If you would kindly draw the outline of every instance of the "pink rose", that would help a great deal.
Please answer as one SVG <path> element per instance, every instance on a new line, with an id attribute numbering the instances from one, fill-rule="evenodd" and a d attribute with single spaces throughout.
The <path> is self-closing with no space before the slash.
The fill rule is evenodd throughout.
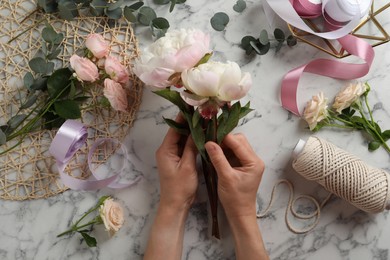
<path id="1" fill-rule="evenodd" d="M 118 83 L 110 79 L 105 79 L 104 82 L 104 89 L 103 91 L 104 95 L 109 101 L 111 105 L 115 110 L 122 111 L 126 111 L 128 104 L 127 95 L 125 89 Z"/>
<path id="2" fill-rule="evenodd" d="M 164 88 L 173 84 L 169 80 L 171 75 L 178 72 L 180 73 L 187 69 L 194 67 L 204 56 L 206 54 L 210 52 L 209 45 L 210 40 L 209 35 L 203 33 L 202 31 L 193 29 L 170 30 L 165 36 L 160 38 L 146 49 L 143 53 L 140 59 L 136 64 L 134 68 L 134 72 L 145 84 L 160 88 Z"/>
<path id="3" fill-rule="evenodd" d="M 90 34 L 87 38 L 85 43 L 86 47 L 90 50 L 95 57 L 99 59 L 104 57 L 107 56 L 109 50 L 109 46 L 108 44 L 100 34 Z"/>
<path id="4" fill-rule="evenodd" d="M 104 201 L 103 205 L 100 206 L 99 210 L 100 216 L 107 231 L 109 232 L 110 236 L 113 236 L 122 226 L 124 222 L 124 217 L 123 210 L 121 206 L 118 202 L 115 202 L 112 198 L 108 198 Z"/>
<path id="5" fill-rule="evenodd" d="M 77 75 L 77 78 L 81 81 L 93 82 L 99 78 L 98 68 L 96 66 L 93 62 L 86 58 L 80 57 L 77 55 L 72 55 L 70 59 L 70 65 Z"/>
<path id="6" fill-rule="evenodd" d="M 125 66 L 120 63 L 116 58 L 109 56 L 108 56 L 105 61 L 105 70 L 112 80 L 113 80 L 120 83 L 125 84 L 129 81 L 129 74 Z"/>

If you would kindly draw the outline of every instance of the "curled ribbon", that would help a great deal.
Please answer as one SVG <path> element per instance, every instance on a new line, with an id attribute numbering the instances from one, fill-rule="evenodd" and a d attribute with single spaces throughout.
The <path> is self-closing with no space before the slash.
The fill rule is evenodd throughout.
<path id="1" fill-rule="evenodd" d="M 290 0 L 290 4 L 286 4 L 286 0 L 267 0 L 269 7 L 273 9 L 281 18 L 295 27 L 323 38 L 332 39 L 337 39 L 340 44 L 349 54 L 354 55 L 362 59 L 366 63 L 358 64 L 354 64 L 326 59 L 317 59 L 290 71 L 286 74 L 282 82 L 281 93 L 281 98 L 282 106 L 296 115 L 300 114 L 297 102 L 297 95 L 298 85 L 300 78 L 304 72 L 340 79 L 349 80 L 361 77 L 368 73 L 375 55 L 372 46 L 363 40 L 349 34 L 358 24 L 362 18 L 368 11 L 371 1 L 367 0 L 362 3 L 355 1 L 324 0 L 316 4 L 307 0 Z M 317 17 L 319 7 L 326 23 L 325 27 L 334 30 L 326 32 L 314 32 L 301 18 L 311 19 Z M 341 21 L 334 20 L 336 18 Z"/>
<path id="2" fill-rule="evenodd" d="M 79 122 L 74 120 L 67 120 L 59 129 L 50 146 L 49 150 L 50 154 L 54 156 L 56 160 L 56 164 L 63 184 L 68 187 L 75 190 L 93 190 L 108 187 L 118 189 L 128 187 L 138 182 L 141 177 L 138 177 L 133 181 L 126 183 L 122 183 L 118 182 L 118 179 L 123 172 L 123 168 L 117 172 L 113 173 L 111 177 L 103 178 L 99 177 L 92 168 L 92 164 L 91 160 L 94 153 L 99 146 L 105 143 L 109 142 L 120 145 L 122 152 L 127 155 L 127 151 L 125 146 L 117 140 L 109 138 L 104 138 L 96 140 L 92 146 L 88 154 L 88 165 L 92 175 L 89 179 L 86 180 L 78 179 L 69 175 L 64 172 L 65 168 L 71 159 L 75 154 L 85 143 L 87 139 L 87 128 Z"/>

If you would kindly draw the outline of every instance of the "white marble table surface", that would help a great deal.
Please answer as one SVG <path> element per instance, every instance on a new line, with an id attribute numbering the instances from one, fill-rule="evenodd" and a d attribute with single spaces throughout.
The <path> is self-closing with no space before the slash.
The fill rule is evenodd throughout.
<path id="1" fill-rule="evenodd" d="M 0 201 L 0 259 L 142 259 L 151 225 L 156 212 L 159 199 L 159 183 L 154 154 L 168 129 L 161 117 L 174 117 L 178 109 L 145 89 L 137 119 L 126 140 L 126 144 L 131 152 L 130 164 L 133 172 L 142 173 L 143 178 L 136 186 L 123 190 L 102 189 L 96 192 L 78 192 L 69 190 L 60 195 L 46 199 L 20 202 Z M 309 194 L 323 198 L 326 194 L 319 185 L 305 180 L 291 169 L 291 153 L 298 139 L 307 139 L 311 134 L 302 120 L 281 108 L 279 100 L 279 86 L 283 75 L 289 70 L 315 58 L 328 56 L 302 42 L 292 49 L 286 47 L 276 54 L 272 51 L 265 56 L 246 56 L 238 44 L 244 35 L 258 35 L 261 29 L 268 28 L 260 1 L 248 0 L 246 10 L 241 15 L 233 11 L 234 0 L 188 0 L 185 5 L 177 5 L 173 14 L 169 14 L 166 6 L 158 7 L 158 14 L 168 17 L 172 28 L 195 27 L 210 33 L 215 59 L 237 61 L 243 70 L 252 73 L 254 84 L 247 97 L 255 110 L 245 118 L 234 132 L 242 132 L 248 137 L 256 152 L 265 162 L 266 168 L 258 194 L 259 209 L 264 209 L 269 200 L 272 187 L 279 179 L 286 178 L 294 184 L 296 194 Z M 384 260 L 389 258 L 390 223 L 387 212 L 371 215 L 358 210 L 344 201 L 334 198 L 323 208 L 318 226 L 307 234 L 294 234 L 287 229 L 284 218 L 289 193 L 286 187 L 280 186 L 269 215 L 258 221 L 270 259 L 325 259 Z M 200 189 L 198 200 L 190 212 L 185 229 L 183 259 L 195 260 L 208 259 L 235 259 L 232 238 L 225 220 L 221 221 L 222 240 L 210 238 L 210 230 L 206 192 L 203 185 Z M 78 235 L 56 239 L 57 234 L 65 229 L 95 203 L 100 196 L 108 194 L 114 196 L 124 205 L 126 219 L 124 227 L 110 240 L 101 226 L 92 232 L 98 239 L 98 248 L 89 249 Z M 376 55 L 370 73 L 362 79 L 369 81 L 373 89 L 369 100 L 376 108 L 374 114 L 384 129 L 390 129 L 390 43 L 375 48 Z M 389 155 L 382 149 L 373 153 L 367 152 L 367 144 L 361 133 L 329 129 L 320 131 L 318 135 L 357 155 L 373 166 L 390 170 Z M 346 82 L 305 74 L 301 82 L 300 95 L 302 103 L 322 89 L 331 99 Z M 231 21 L 224 32 L 216 32 L 210 27 L 209 19 L 218 11 L 229 13 Z M 145 46 L 152 41 L 149 31 L 142 28 L 136 28 L 140 45 Z M 347 59 L 358 63 L 353 57 Z"/>

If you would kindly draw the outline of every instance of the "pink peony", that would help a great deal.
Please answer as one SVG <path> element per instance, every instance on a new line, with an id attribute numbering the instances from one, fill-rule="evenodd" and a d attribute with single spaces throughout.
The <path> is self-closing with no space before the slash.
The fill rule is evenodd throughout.
<path id="1" fill-rule="evenodd" d="M 129 81 L 129 74 L 125 66 L 120 63 L 117 59 L 111 56 L 108 56 L 105 61 L 104 67 L 106 72 L 110 77 L 113 80 L 120 83 L 125 84 Z"/>
<path id="2" fill-rule="evenodd" d="M 178 72 L 180 73 L 186 69 L 194 67 L 201 59 L 206 54 L 210 52 L 209 45 L 210 40 L 208 35 L 199 30 L 192 29 L 170 30 L 165 36 L 160 38 L 146 49 L 140 59 L 136 64 L 134 68 L 135 73 L 145 84 L 160 88 L 164 88 L 169 86 L 172 84 L 169 80 L 170 76 Z"/>
<path id="3" fill-rule="evenodd" d="M 105 79 L 104 82 L 104 89 L 103 91 L 104 95 L 109 101 L 112 107 L 116 110 L 122 111 L 126 111 L 128 104 L 127 95 L 125 89 L 118 83 L 110 79 Z"/>
<path id="4" fill-rule="evenodd" d="M 87 38 L 85 43 L 86 47 L 90 50 L 95 57 L 99 59 L 104 57 L 107 56 L 109 49 L 109 45 L 100 34 L 90 34 Z"/>
<path id="5" fill-rule="evenodd" d="M 90 60 L 86 58 L 80 57 L 77 55 L 72 55 L 70 59 L 70 63 L 71 67 L 75 72 L 77 74 L 77 78 L 81 81 L 93 82 L 97 80 L 99 77 L 98 69 L 94 63 Z"/>

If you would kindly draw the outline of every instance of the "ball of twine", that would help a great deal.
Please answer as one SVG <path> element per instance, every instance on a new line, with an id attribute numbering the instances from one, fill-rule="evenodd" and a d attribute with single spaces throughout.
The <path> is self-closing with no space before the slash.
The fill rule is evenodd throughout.
<path id="1" fill-rule="evenodd" d="M 315 181 L 321 185 L 327 190 L 362 210 L 369 213 L 377 213 L 383 211 L 389 202 L 390 195 L 389 188 L 389 174 L 383 170 L 372 167 L 368 165 L 356 156 L 352 155 L 336 146 L 317 137 L 310 137 L 306 143 L 302 151 L 293 162 L 293 168 L 306 179 Z"/>

